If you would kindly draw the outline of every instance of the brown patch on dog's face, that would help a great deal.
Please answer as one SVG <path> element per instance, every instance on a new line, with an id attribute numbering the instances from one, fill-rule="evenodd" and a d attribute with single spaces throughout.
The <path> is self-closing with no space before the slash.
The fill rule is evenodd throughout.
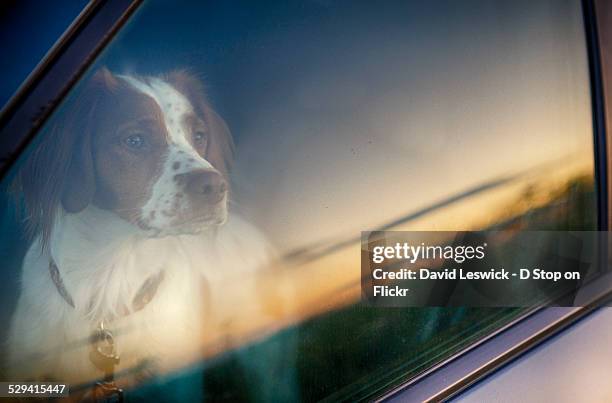
<path id="1" fill-rule="evenodd" d="M 150 196 L 150 189 L 161 172 L 163 159 L 168 150 L 168 135 L 160 108 L 153 99 L 133 89 L 126 83 L 119 82 L 117 89 L 103 97 L 96 110 L 92 146 L 97 183 L 94 204 L 102 208 L 116 212 L 119 216 L 133 223 L 142 223 L 141 210 Z"/>

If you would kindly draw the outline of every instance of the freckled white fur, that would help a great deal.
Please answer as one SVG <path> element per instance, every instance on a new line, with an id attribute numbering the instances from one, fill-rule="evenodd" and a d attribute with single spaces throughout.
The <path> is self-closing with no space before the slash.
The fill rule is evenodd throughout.
<path id="1" fill-rule="evenodd" d="M 254 306 L 258 305 L 254 274 L 269 260 L 270 249 L 264 237 L 252 226 L 237 215 L 231 215 L 226 224 L 214 230 L 215 236 L 206 230 L 197 235 L 171 235 L 159 238 L 149 238 L 145 232 L 108 211 L 89 206 L 78 214 L 67 214 L 61 208 L 46 249 L 43 253 L 39 238 L 31 245 L 23 262 L 20 298 L 10 327 L 8 369 L 13 381 L 49 377 L 75 383 L 101 378 L 102 374 L 89 360 L 90 345 L 87 340 L 101 318 L 115 317 L 126 306 L 131 306 L 134 297 L 146 279 L 162 270 L 166 273 L 153 300 L 140 311 L 113 319 L 107 326 L 114 332 L 121 361 L 116 370 L 120 372 L 148 362 L 144 370 L 135 374 L 135 378 L 165 371 L 198 358 L 203 333 L 215 320 L 222 303 L 229 304 L 233 301 L 223 301 L 228 278 L 240 278 L 241 294 Z M 193 169 L 212 167 L 189 145 L 180 117 L 192 107 L 180 93 L 160 80 L 153 79 L 146 84 L 129 77 L 123 78 L 157 101 L 164 112 L 171 143 L 162 174 L 151 190 L 151 197 L 144 208 L 144 213 L 157 209 L 178 192 L 170 176 Z M 74 301 L 76 308 L 72 308 L 60 295 L 49 275 L 48 266 L 52 259 L 57 265 L 64 284 Z M 178 153 L 179 149 L 196 161 L 189 166 Z M 172 172 L 169 167 L 176 161 L 182 161 L 181 170 Z M 161 228 L 168 223 L 161 218 L 151 223 Z M 179 106 L 176 113 L 165 103 Z M 119 380 L 127 382 L 133 380 L 129 377 Z"/>
<path id="2" fill-rule="evenodd" d="M 198 153 L 188 140 L 189 130 L 185 125 L 184 117 L 194 110 L 187 98 L 169 84 L 158 78 L 149 78 L 146 82 L 131 76 L 123 75 L 119 76 L 140 92 L 152 98 L 161 109 L 168 135 L 168 151 L 163 166 L 161 174 L 152 188 L 151 196 L 142 208 L 141 215 L 150 227 L 157 229 L 167 228 L 174 215 L 159 214 L 163 211 L 170 212 L 172 206 L 177 206 L 172 213 L 177 213 L 182 208 L 189 208 L 184 200 L 175 198 L 181 190 L 173 179 L 175 175 L 184 173 L 196 169 L 214 169 L 211 164 Z M 180 163 L 180 168 L 176 170 L 172 168 L 175 163 Z M 155 218 L 150 218 L 150 213 L 156 211 Z"/>

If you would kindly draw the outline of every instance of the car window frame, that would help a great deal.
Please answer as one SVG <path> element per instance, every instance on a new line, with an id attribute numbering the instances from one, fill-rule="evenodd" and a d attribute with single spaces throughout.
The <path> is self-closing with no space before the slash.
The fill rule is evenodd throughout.
<path id="1" fill-rule="evenodd" d="M 12 166 L 38 133 L 47 120 L 93 62 L 134 14 L 143 0 L 92 0 L 48 52 L 0 112 L 0 181 L 4 178 Z M 612 278 L 603 288 L 594 283 L 588 286 L 589 302 L 577 308 L 534 308 L 477 342 L 470 345 L 421 374 L 411 378 L 378 396 L 378 401 L 416 399 L 421 401 L 447 399 L 459 393 L 596 310 L 612 298 Z M 595 181 L 597 188 L 597 208 L 598 230 L 606 232 L 612 224 L 612 200 L 608 192 L 612 182 L 610 162 L 607 157 L 612 143 L 607 135 L 612 125 L 612 108 L 605 103 L 606 95 L 612 96 L 612 80 L 604 82 L 602 69 L 607 67 L 612 72 L 612 65 L 602 65 L 601 44 L 612 49 L 612 33 L 602 39 L 597 22 L 597 10 L 602 7 L 604 0 L 581 0 L 587 46 L 591 93 L 594 143 Z"/>

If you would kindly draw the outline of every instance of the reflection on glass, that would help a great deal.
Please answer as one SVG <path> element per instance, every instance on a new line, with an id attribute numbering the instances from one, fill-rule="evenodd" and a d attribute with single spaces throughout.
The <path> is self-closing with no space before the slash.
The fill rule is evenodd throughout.
<path id="1" fill-rule="evenodd" d="M 331 4 L 325 0 L 260 5 L 254 3 L 184 4 L 146 3 L 91 69 L 90 80 L 103 65 L 115 73 L 157 75 L 185 67 L 200 74 L 210 103 L 229 125 L 236 145 L 229 214 L 245 217 L 249 230 L 263 233 L 275 256 L 266 266 L 245 274 L 241 264 L 266 247 L 226 250 L 228 271 L 213 272 L 215 287 L 204 294 L 217 321 L 206 322 L 201 335 L 201 350 L 180 362 L 194 364 L 163 379 L 134 376 L 142 385 L 134 394 L 169 393 L 181 382 L 208 399 L 352 399 L 371 395 L 431 366 L 522 313 L 513 309 L 375 309 L 360 304 L 360 232 L 381 229 L 406 230 L 533 229 L 595 229 L 595 211 L 588 72 L 580 6 L 575 2 L 526 2 L 450 1 Z M 14 249 L 8 269 L 17 271 L 26 245 L 12 233 L 16 222 L 10 209 L 1 234 Z"/>

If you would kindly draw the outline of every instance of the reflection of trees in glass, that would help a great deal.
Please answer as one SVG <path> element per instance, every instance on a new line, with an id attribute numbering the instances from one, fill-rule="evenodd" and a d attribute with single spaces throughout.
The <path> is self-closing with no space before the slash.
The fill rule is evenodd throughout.
<path id="1" fill-rule="evenodd" d="M 519 197 L 508 204 L 498 222 L 492 229 L 498 229 L 513 228 L 525 230 L 593 230 L 597 229 L 596 220 L 596 206 L 594 182 L 592 175 L 581 174 L 568 179 L 563 185 L 549 189 L 541 189 L 535 184 L 528 184 Z"/>
<path id="2" fill-rule="evenodd" d="M 262 386 L 248 380 L 249 376 L 240 377 L 243 381 L 230 385 L 236 396 L 256 398 L 258 388 L 274 388 L 289 381 L 298 388 L 295 394 L 309 401 L 329 397 L 352 400 L 367 397 L 379 390 L 417 373 L 466 346 L 522 313 L 523 309 L 503 308 L 373 308 L 358 303 L 314 318 L 288 329 L 261 343 L 253 345 L 236 354 L 232 352 L 205 372 L 205 393 L 211 397 L 223 395 L 227 387 L 228 374 L 244 373 L 244 361 L 257 357 L 274 362 L 283 358 L 267 354 L 274 352 L 293 356 L 298 371 L 289 371 L 298 378 L 289 380 L 278 365 L 270 365 Z M 538 181 L 528 183 L 500 212 L 491 229 L 530 230 L 594 230 L 596 226 L 595 191 L 593 176 L 588 174 L 576 174 L 560 184 L 551 187 L 540 177 Z"/>

